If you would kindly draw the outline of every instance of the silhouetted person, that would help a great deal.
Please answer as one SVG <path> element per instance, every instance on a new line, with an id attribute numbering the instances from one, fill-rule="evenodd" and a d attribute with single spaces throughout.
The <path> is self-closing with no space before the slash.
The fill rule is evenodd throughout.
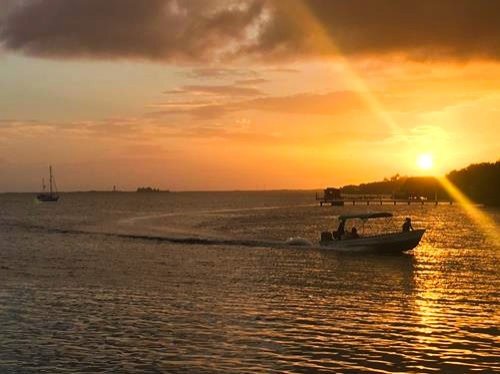
<path id="1" fill-rule="evenodd" d="M 343 220 L 341 220 L 337 230 L 333 233 L 333 237 L 339 239 L 340 241 L 341 237 L 345 234 L 345 221 Z"/>
<path id="2" fill-rule="evenodd" d="M 407 217 L 405 220 L 404 224 L 402 226 L 402 231 L 405 232 L 413 231 L 413 228 L 411 224 L 411 218 Z"/>
<path id="3" fill-rule="evenodd" d="M 352 227 L 350 234 L 350 238 L 353 239 L 359 238 L 359 235 L 358 235 L 356 227 Z"/>

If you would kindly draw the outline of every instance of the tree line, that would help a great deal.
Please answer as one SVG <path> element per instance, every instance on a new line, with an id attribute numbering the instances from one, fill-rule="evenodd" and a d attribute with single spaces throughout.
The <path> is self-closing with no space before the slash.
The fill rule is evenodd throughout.
<path id="1" fill-rule="evenodd" d="M 395 198 L 406 199 L 419 198 L 430 200 L 436 199 L 441 200 L 450 200 L 452 199 L 437 178 L 433 177 L 422 177 L 402 176 L 397 174 L 389 178 L 386 178 L 382 181 L 367 183 L 356 185 L 347 185 L 341 188 L 342 194 L 367 194 L 390 195 Z M 445 176 L 474 202 L 498 206 L 500 205 L 500 161 L 493 163 L 486 163 L 472 164 L 460 170 L 453 170 Z"/>

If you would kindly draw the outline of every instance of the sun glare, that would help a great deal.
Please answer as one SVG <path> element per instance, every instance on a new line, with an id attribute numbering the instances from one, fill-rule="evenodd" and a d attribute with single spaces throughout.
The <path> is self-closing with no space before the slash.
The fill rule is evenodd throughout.
<path id="1" fill-rule="evenodd" d="M 425 170 L 429 170 L 433 168 L 433 160 L 432 155 L 428 154 L 420 154 L 417 158 L 417 164 L 420 169 Z"/>

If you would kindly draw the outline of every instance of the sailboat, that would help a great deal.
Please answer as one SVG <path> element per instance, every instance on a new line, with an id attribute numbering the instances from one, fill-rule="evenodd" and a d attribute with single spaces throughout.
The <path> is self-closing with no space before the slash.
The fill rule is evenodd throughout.
<path id="1" fill-rule="evenodd" d="M 37 197 L 38 200 L 44 202 L 57 202 L 59 198 L 59 196 L 57 193 L 57 189 L 55 181 L 55 177 L 54 179 L 52 171 L 52 166 L 49 166 L 49 192 L 47 193 L 44 179 L 42 179 L 42 187 L 43 189 L 42 193 L 38 194 Z"/>

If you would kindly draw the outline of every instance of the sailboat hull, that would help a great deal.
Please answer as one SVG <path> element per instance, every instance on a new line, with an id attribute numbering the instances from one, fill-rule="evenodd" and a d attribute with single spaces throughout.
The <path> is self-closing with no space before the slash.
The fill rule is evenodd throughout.
<path id="1" fill-rule="evenodd" d="M 57 202 L 59 198 L 59 196 L 57 195 L 44 194 L 40 194 L 38 195 L 37 196 L 37 200 L 44 202 Z"/>

